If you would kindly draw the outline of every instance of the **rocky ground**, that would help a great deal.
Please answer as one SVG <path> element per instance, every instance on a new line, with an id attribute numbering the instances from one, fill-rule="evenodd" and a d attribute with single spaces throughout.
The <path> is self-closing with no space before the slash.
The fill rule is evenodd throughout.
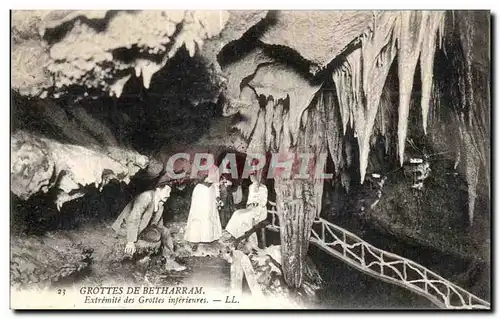
<path id="1" fill-rule="evenodd" d="M 98 223 L 88 223 L 76 229 L 49 232 L 42 236 L 14 235 L 12 239 L 11 262 L 12 285 L 17 288 L 36 287 L 40 288 L 89 285 L 98 286 L 108 283 L 117 283 L 125 285 L 150 285 L 154 286 L 191 285 L 215 288 L 222 292 L 230 292 L 230 256 L 227 252 L 227 244 L 217 242 L 209 244 L 200 244 L 195 251 L 183 239 L 185 222 L 172 222 L 166 223 L 173 235 L 176 249 L 176 260 L 187 268 L 180 272 L 166 271 L 161 256 L 154 253 L 143 258 L 124 259 L 123 255 L 124 245 L 109 227 L 108 223 L 100 222 Z M 265 250 L 254 251 L 249 257 L 257 280 L 265 295 L 286 295 L 290 293 L 285 287 L 280 268 L 280 246 L 272 246 Z M 304 290 L 298 294 L 308 300 L 322 283 L 315 270 L 315 265 L 309 262 L 312 281 L 308 281 Z M 243 291 L 248 292 L 244 285 Z"/>
<path id="2" fill-rule="evenodd" d="M 16 287 L 38 286 L 42 288 L 66 285 L 100 285 L 106 282 L 112 282 L 124 284 L 149 285 L 173 285 L 181 283 L 205 282 L 210 285 L 223 288 L 229 287 L 229 264 L 218 256 L 204 257 L 197 257 L 189 254 L 189 248 L 181 244 L 179 239 L 182 234 L 179 230 L 183 225 L 175 222 L 170 226 L 176 236 L 177 258 L 179 263 L 186 265 L 187 270 L 180 272 L 165 271 L 163 262 L 157 253 L 143 259 L 131 261 L 123 258 L 124 243 L 118 240 L 107 224 L 102 223 L 86 225 L 77 230 L 63 231 L 56 231 L 42 236 L 23 236 L 17 235 L 12 238 L 11 267 L 12 285 Z"/>

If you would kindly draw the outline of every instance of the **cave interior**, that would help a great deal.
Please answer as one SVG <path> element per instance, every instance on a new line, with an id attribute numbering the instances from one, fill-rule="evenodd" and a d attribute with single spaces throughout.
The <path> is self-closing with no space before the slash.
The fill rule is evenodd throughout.
<path id="1" fill-rule="evenodd" d="M 60 232 L 78 237 L 90 228 L 111 223 L 132 198 L 150 187 L 170 156 L 177 152 L 210 152 L 220 159 L 222 154 L 237 152 L 239 162 L 256 150 L 267 153 L 290 150 L 294 152 L 320 150 L 327 153 L 325 172 L 334 174 L 331 180 L 298 182 L 265 179 L 270 201 L 283 201 L 286 191 L 303 194 L 307 189 L 320 189 L 304 200 L 312 203 L 299 218 L 306 226 L 316 215 L 344 227 L 378 247 L 406 257 L 434 270 L 482 298 L 489 299 L 490 264 L 489 71 L 489 59 L 474 37 L 489 28 L 489 17 L 483 12 L 446 12 L 442 40 L 432 44 L 436 53 L 429 53 L 422 49 L 418 61 L 402 48 L 417 32 L 413 29 L 407 40 L 404 32 L 380 51 L 377 65 L 387 76 L 369 79 L 378 84 L 369 90 L 379 91 L 379 103 L 368 94 L 359 94 L 367 85 L 365 71 L 360 68 L 359 53 L 367 60 L 376 45 L 361 37 L 353 38 L 345 48 L 319 69 L 295 47 L 269 43 L 269 30 L 280 27 L 280 13 L 269 12 L 239 37 L 228 42 L 217 53 L 215 60 L 228 78 L 225 82 L 215 81 L 213 67 L 202 53 L 192 54 L 187 46 L 181 48 L 150 78 L 147 89 L 142 77 L 130 77 L 117 96 L 75 83 L 64 87 L 64 93 L 59 96 L 27 96 L 15 88 L 11 89 L 11 136 L 11 162 L 18 161 L 12 150 L 22 140 L 39 139 L 101 152 L 108 147 L 131 150 L 147 158 L 147 165 L 142 165 L 127 181 L 116 179 L 104 184 L 78 185 L 80 195 L 57 206 L 58 191 L 56 187 L 34 191 L 27 196 L 11 186 L 11 238 L 49 238 Z M 331 291 L 343 291 L 352 284 L 377 288 L 364 277 L 360 279 L 313 248 L 308 248 L 304 250 L 290 246 L 289 254 L 307 254 L 318 265 Z M 165 222 L 183 222 L 187 219 L 194 180 L 184 180 L 185 186 L 173 189 L 164 211 Z M 74 24 L 72 20 L 43 36 L 49 46 L 61 41 Z M 113 50 L 113 59 L 127 62 L 139 55 L 139 48 Z M 56 164 L 44 183 L 54 186 L 61 177 Z M 284 274 L 290 286 L 300 286 L 302 278 Z M 477 29 L 464 35 L 460 19 L 468 21 L 467 26 Z M 248 180 L 238 179 L 234 183 L 243 185 L 244 196 L 248 195 Z M 231 100 L 235 86 L 239 96 L 235 103 Z M 99 29 L 92 19 L 80 21 Z M 430 100 L 424 114 L 423 98 Z M 275 110 L 270 120 L 266 117 L 271 107 Z M 281 126 L 289 126 L 289 132 L 276 130 Z M 84 165 L 85 158 L 79 158 L 75 165 Z M 297 266 L 291 262 L 285 266 L 295 270 Z M 432 86 L 428 85 L 429 62 Z M 413 64 L 413 71 L 401 68 Z M 406 114 L 400 113 L 406 103 Z M 172 37 L 180 33 L 178 26 Z M 419 168 L 427 164 L 425 173 Z M 108 14 L 103 20 L 114 18 Z"/>

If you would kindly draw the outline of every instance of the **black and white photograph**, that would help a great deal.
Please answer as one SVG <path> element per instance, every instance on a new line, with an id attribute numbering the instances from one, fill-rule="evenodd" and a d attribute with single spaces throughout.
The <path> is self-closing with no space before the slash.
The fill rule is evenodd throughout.
<path id="1" fill-rule="evenodd" d="M 16 310 L 103 309 L 206 310 L 210 309 L 401 310 L 492 311 L 492 166 L 491 11 L 483 10 L 24 10 L 10 10 L 10 116 L 10 163 L 10 256 L 10 308 Z"/>

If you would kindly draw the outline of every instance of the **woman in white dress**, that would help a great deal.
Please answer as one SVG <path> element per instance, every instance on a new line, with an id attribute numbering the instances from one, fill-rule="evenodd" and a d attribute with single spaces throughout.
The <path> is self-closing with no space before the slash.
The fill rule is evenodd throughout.
<path id="1" fill-rule="evenodd" d="M 249 193 L 246 208 L 235 211 L 228 223 L 225 230 L 234 237 L 237 238 L 242 236 L 255 225 L 267 218 L 267 207 L 266 209 L 268 193 L 267 187 L 260 182 L 256 175 L 249 175 L 252 182 L 249 188 Z M 256 235 L 252 234 L 248 241 L 256 241 Z"/>
<path id="2" fill-rule="evenodd" d="M 222 228 L 216 202 L 217 185 L 215 184 L 217 180 L 215 171 L 212 171 L 207 178 L 203 182 L 196 185 L 193 192 L 189 214 L 184 237 L 185 240 L 192 243 L 209 243 L 219 239 L 222 234 Z"/>

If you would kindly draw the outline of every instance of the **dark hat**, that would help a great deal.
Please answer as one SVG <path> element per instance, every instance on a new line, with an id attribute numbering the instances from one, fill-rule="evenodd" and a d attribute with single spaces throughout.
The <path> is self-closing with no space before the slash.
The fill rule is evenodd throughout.
<path id="1" fill-rule="evenodd" d="M 168 175 L 165 171 L 162 171 L 155 179 L 154 183 L 153 181 L 154 188 L 158 188 L 163 187 L 166 185 L 172 185 L 173 180 Z"/>

